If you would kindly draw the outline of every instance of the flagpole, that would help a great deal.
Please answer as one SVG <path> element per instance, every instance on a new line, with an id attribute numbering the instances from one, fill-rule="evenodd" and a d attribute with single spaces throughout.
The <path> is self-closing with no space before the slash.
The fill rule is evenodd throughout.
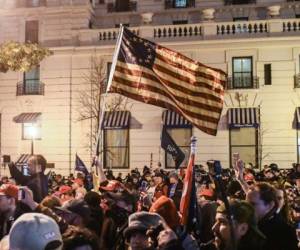
<path id="1" fill-rule="evenodd" d="M 105 105 L 108 93 L 108 91 L 112 83 L 113 76 L 115 69 L 121 45 L 124 28 L 125 27 L 121 24 L 120 23 L 120 28 L 117 40 L 116 46 L 113 57 L 112 65 L 110 69 L 110 72 L 107 87 L 105 92 L 103 96 L 103 100 L 102 105 L 99 111 L 99 120 L 98 129 L 96 146 L 96 150 L 95 155 L 99 157 L 99 155 L 98 148 L 102 149 L 102 140 L 100 140 L 101 132 L 101 126 L 103 121 L 103 117 Z M 98 174 L 98 167 L 96 163 L 96 174 Z M 99 98 L 100 101 L 101 97 L 101 95 Z"/>

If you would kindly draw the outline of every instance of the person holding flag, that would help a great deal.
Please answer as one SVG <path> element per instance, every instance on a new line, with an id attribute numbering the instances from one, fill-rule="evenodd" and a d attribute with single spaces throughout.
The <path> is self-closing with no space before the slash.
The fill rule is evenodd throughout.
<path id="1" fill-rule="evenodd" d="M 75 171 L 76 171 L 80 172 L 84 174 L 84 178 L 81 180 L 80 178 L 76 178 L 74 181 L 74 186 L 76 186 L 76 189 L 80 187 L 85 186 L 85 189 L 90 190 L 93 188 L 93 178 L 91 174 L 89 172 L 86 166 L 79 156 L 78 156 L 76 152 L 75 163 Z"/>

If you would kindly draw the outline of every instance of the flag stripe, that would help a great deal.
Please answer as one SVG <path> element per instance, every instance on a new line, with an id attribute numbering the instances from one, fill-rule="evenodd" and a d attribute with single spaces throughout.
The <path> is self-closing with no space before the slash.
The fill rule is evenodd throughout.
<path id="1" fill-rule="evenodd" d="M 205 65 L 198 61 L 196 61 L 180 53 L 167 48 L 159 45 L 156 45 L 156 50 L 157 54 L 159 54 L 169 59 L 173 62 L 183 63 L 187 65 L 194 65 L 197 67 L 196 68 L 192 70 L 203 70 L 201 71 L 207 70 L 211 70 L 224 76 L 227 74 L 222 70 Z"/>
<path id="2" fill-rule="evenodd" d="M 198 102 L 202 99 L 198 98 L 200 100 L 198 101 L 194 101 L 195 98 L 191 98 L 187 99 L 183 97 L 183 93 L 181 96 L 177 95 L 178 93 L 170 91 L 166 91 L 154 85 L 156 85 L 154 82 L 153 84 L 146 79 L 145 78 L 135 77 L 120 73 L 121 72 L 117 72 L 116 71 L 114 80 L 127 86 L 130 87 L 138 88 L 140 90 L 145 90 L 150 91 L 154 93 L 157 93 L 163 96 L 166 96 L 171 99 L 172 96 L 176 96 L 176 99 L 181 102 L 184 106 L 189 106 L 185 108 L 193 109 L 197 109 L 199 111 L 195 111 L 197 112 L 201 111 L 203 109 L 207 111 L 213 112 L 215 112 L 211 115 L 215 117 L 220 113 L 222 109 L 218 107 L 205 103 L 205 100 L 202 100 L 204 102 Z"/>
<path id="3" fill-rule="evenodd" d="M 125 90 L 120 88 L 120 86 L 117 87 L 111 86 L 111 91 L 117 93 L 124 95 L 135 100 L 161 107 L 178 112 L 182 115 L 198 128 L 204 132 L 213 135 L 217 134 L 216 133 L 216 124 L 208 121 L 199 121 L 199 116 L 194 117 L 194 116 L 189 113 L 188 114 L 182 111 L 176 106 L 174 104 L 159 100 L 155 98 L 150 97 L 142 96 L 136 93 L 132 93 L 131 91 Z"/>
<path id="4" fill-rule="evenodd" d="M 220 98 L 220 94 L 221 94 L 225 93 L 216 88 L 215 91 L 211 89 L 210 89 L 205 85 L 200 86 L 192 85 L 195 81 L 189 78 L 175 72 L 171 71 L 171 67 L 168 68 L 168 69 L 157 64 L 154 64 L 153 67 L 155 73 L 167 83 L 172 85 L 170 87 L 173 85 L 177 84 L 178 87 L 187 89 L 188 92 L 196 91 L 201 93 L 205 93 L 210 99 L 214 99 L 216 101 L 222 101 L 224 100 Z M 197 81 L 198 85 L 202 83 L 198 82 Z M 181 74 L 185 74 L 187 73 L 183 73 Z M 165 66 L 168 67 L 168 65 Z"/>
<path id="5" fill-rule="evenodd" d="M 206 83 L 216 84 L 214 83 L 221 84 L 224 88 L 225 84 L 225 78 L 220 78 L 221 74 L 217 72 L 213 72 L 213 71 L 209 69 L 203 70 L 197 65 L 184 65 L 174 61 L 162 56 L 158 53 L 156 56 L 156 61 L 159 60 L 165 64 L 178 70 L 183 70 L 179 73 L 184 73 L 192 76 L 192 77 L 202 81 L 202 83 Z M 210 74 L 208 74 L 205 72 L 210 70 Z M 189 66 L 195 66 L 191 68 L 186 67 Z"/>
<path id="6" fill-rule="evenodd" d="M 208 109 L 206 110 L 202 107 L 192 106 L 192 105 L 181 103 L 178 97 L 177 100 L 172 100 L 172 97 L 167 93 L 158 93 L 160 92 L 159 88 L 157 91 L 152 91 L 153 87 L 154 86 L 148 85 L 150 86 L 144 87 L 140 82 L 138 83 L 129 81 L 125 79 L 118 77 L 115 74 L 114 81 L 115 81 L 119 84 L 121 89 L 125 89 L 129 91 L 134 92 L 136 91 L 135 88 L 139 88 L 139 92 L 143 92 L 143 94 L 147 96 L 147 98 L 151 96 L 152 98 L 157 99 L 164 100 L 168 102 L 172 102 L 175 103 L 187 112 L 188 112 L 192 114 L 193 113 L 195 118 L 198 114 L 200 116 L 197 118 L 206 118 L 208 122 L 209 121 L 213 122 L 214 123 L 218 120 L 219 114 L 220 113 L 213 112 L 213 110 Z M 201 114 L 204 117 L 200 117 Z"/>
<path id="7" fill-rule="evenodd" d="M 167 84 L 166 89 L 171 91 L 171 90 L 176 92 L 172 92 L 178 96 L 184 96 L 189 95 L 189 99 L 200 101 L 202 101 L 212 106 L 222 108 L 222 103 L 219 103 L 223 100 L 213 95 L 210 95 L 209 91 L 203 91 L 199 92 L 198 89 L 194 90 L 194 88 L 186 88 L 175 83 L 174 84 L 175 78 L 173 82 L 161 77 L 160 79 L 157 78 L 154 72 L 149 71 L 147 68 L 142 67 L 136 68 L 135 65 L 130 64 L 118 63 L 116 67 L 116 72 L 120 72 L 129 77 L 134 76 L 141 78 L 145 78 L 145 82 L 150 79 L 152 82 L 148 82 L 148 84 L 154 85 L 158 88 L 162 89 L 161 86 L 161 80 L 165 80 L 163 82 Z M 219 110 L 216 112 L 220 112 L 220 108 Z"/>

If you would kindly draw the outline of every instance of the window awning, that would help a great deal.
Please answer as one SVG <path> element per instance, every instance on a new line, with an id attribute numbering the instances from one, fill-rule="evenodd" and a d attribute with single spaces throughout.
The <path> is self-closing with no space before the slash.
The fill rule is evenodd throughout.
<path id="1" fill-rule="evenodd" d="M 163 125 L 168 128 L 191 128 L 192 126 L 192 124 L 187 120 L 179 114 L 173 111 L 167 110 L 165 110 L 162 115 Z"/>
<path id="2" fill-rule="evenodd" d="M 130 112 L 128 111 L 105 111 L 101 127 L 103 129 L 122 129 L 129 128 L 130 122 Z"/>
<path id="3" fill-rule="evenodd" d="M 250 127 L 259 127 L 259 108 L 233 108 L 228 110 L 228 122 L 229 128 L 233 128 Z"/>
<path id="4" fill-rule="evenodd" d="M 17 160 L 15 163 L 17 166 L 25 165 L 28 161 L 31 155 L 32 154 L 21 154 L 21 155 Z"/>
<path id="5" fill-rule="evenodd" d="M 17 116 L 13 118 L 13 121 L 17 123 L 33 123 L 37 122 L 40 117 L 42 113 L 22 113 Z"/>

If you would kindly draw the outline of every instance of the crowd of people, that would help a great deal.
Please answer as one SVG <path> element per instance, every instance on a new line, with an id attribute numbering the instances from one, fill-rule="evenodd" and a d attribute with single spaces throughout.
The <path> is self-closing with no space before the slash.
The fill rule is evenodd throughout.
<path id="1" fill-rule="evenodd" d="M 0 250 L 52 250 L 56 249 L 75 250 L 123 249 L 142 250 L 164 249 L 211 250 L 298 250 L 297 232 L 300 232 L 300 164 L 296 164 L 290 169 L 281 170 L 276 164 L 265 165 L 261 171 L 249 165 L 245 166 L 241 160 L 236 161 L 233 168 L 223 169 L 217 177 L 209 166 L 214 162 L 208 162 L 208 166 L 194 165 L 196 197 L 195 207 L 197 212 L 189 225 L 183 225 L 180 210 L 181 197 L 184 190 L 184 169 L 167 171 L 158 166 L 151 168 L 146 166 L 142 169 L 135 169 L 123 177 L 121 173 L 116 175 L 110 170 L 104 171 L 98 164 L 97 173 L 88 176 L 80 172 L 66 176 L 53 173 L 48 176 L 44 174 L 46 161 L 41 155 L 31 156 L 28 162 L 28 175 L 24 175 L 14 164 L 9 165 L 11 176 L 2 176 L 0 182 Z"/>

